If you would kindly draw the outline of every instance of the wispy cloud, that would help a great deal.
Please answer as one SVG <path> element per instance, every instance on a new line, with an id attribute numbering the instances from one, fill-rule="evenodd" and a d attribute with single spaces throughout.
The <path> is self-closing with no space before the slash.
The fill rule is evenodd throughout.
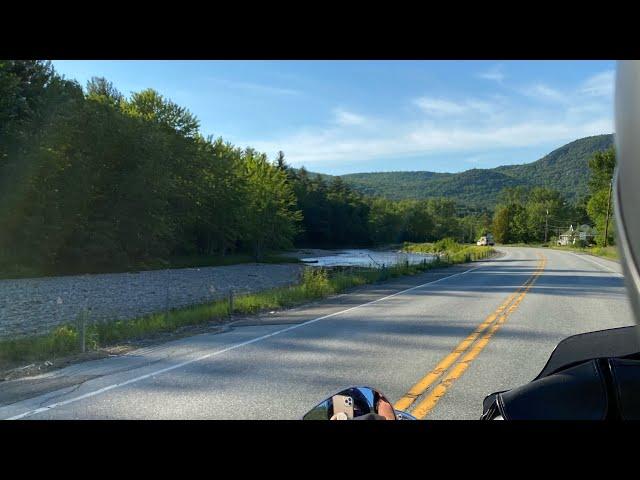
<path id="1" fill-rule="evenodd" d="M 342 109 L 334 109 L 335 121 L 336 123 L 343 126 L 354 126 L 363 125 L 367 123 L 367 118 L 361 115 Z"/>
<path id="2" fill-rule="evenodd" d="M 484 154 L 474 155 L 464 158 L 464 161 L 471 164 L 478 165 L 485 162 L 485 161 L 494 159 L 494 156 L 492 154 L 488 154 Z"/>
<path id="3" fill-rule="evenodd" d="M 243 81 L 236 81 L 219 78 L 210 78 L 211 81 L 226 88 L 236 89 L 251 93 L 272 95 L 293 96 L 297 96 L 303 94 L 299 90 L 277 86 Z"/>
<path id="4" fill-rule="evenodd" d="M 494 110 L 492 103 L 476 99 L 460 101 L 428 97 L 419 97 L 412 102 L 427 114 L 439 116 L 452 116 L 466 114 L 473 111 L 487 113 L 492 113 Z"/>
<path id="5" fill-rule="evenodd" d="M 483 79 L 493 81 L 501 84 L 507 76 L 504 73 L 503 64 L 497 64 L 485 71 L 477 74 L 478 77 Z"/>
<path id="6" fill-rule="evenodd" d="M 363 136 L 351 135 L 338 129 L 328 129 L 321 131 L 307 131 L 289 137 L 267 142 L 254 142 L 255 147 L 272 155 L 280 149 L 284 150 L 292 163 L 296 165 L 319 166 L 343 165 L 345 161 L 354 162 L 365 162 L 376 158 L 402 157 L 420 155 L 453 153 L 492 149 L 496 150 L 517 147 L 529 147 L 563 142 L 586 136 L 611 132 L 613 125 L 608 118 L 574 124 L 569 124 L 562 121 L 530 123 L 524 122 L 496 127 L 486 125 L 479 128 L 468 127 L 452 128 L 446 126 L 428 125 L 417 127 L 406 126 L 395 129 L 390 128 L 385 136 Z"/>
<path id="7" fill-rule="evenodd" d="M 588 78 L 583 84 L 581 89 L 581 93 L 594 96 L 612 96 L 614 89 L 614 73 L 613 69 L 608 71 L 605 71 Z"/>
<path id="8" fill-rule="evenodd" d="M 424 111 L 429 114 L 442 115 L 459 115 L 464 113 L 467 111 L 467 107 L 460 103 L 448 100 L 437 98 L 422 97 L 415 100 L 414 103 Z"/>
<path id="9" fill-rule="evenodd" d="M 610 100 L 602 96 L 606 90 L 606 75 L 596 75 L 570 88 L 559 88 L 541 83 L 530 85 L 516 92 L 536 98 L 536 103 L 524 103 L 521 95 L 491 95 L 462 99 L 457 96 L 421 96 L 412 100 L 411 104 L 420 115 L 401 120 L 384 117 L 368 117 L 340 108 L 333 109 L 332 121 L 322 126 L 302 128 L 286 136 L 260 141 L 250 141 L 245 143 L 271 155 L 283 149 L 292 165 L 319 169 L 380 159 L 453 154 L 463 154 L 470 163 L 490 164 L 491 151 L 501 155 L 513 148 L 534 148 L 556 146 L 581 137 L 613 132 L 613 124 Z M 489 152 L 480 159 L 477 152 Z"/>
<path id="10" fill-rule="evenodd" d="M 567 98 L 565 94 L 561 93 L 560 91 L 549 86 L 541 83 L 530 85 L 524 88 L 522 92 L 524 95 L 545 101 L 560 102 L 566 102 Z"/>

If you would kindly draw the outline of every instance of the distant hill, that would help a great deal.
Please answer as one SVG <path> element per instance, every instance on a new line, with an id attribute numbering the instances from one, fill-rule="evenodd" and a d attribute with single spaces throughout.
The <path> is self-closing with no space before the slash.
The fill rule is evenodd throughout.
<path id="1" fill-rule="evenodd" d="M 343 180 L 364 194 L 395 199 L 421 199 L 433 197 L 448 197 L 458 200 L 463 204 L 479 206 L 494 206 L 497 195 L 503 188 L 517 186 L 544 186 L 561 191 L 569 201 L 574 201 L 587 194 L 589 173 L 588 160 L 595 152 L 608 149 L 613 143 L 613 134 L 605 134 L 576 140 L 557 149 L 538 160 L 527 164 L 502 166 L 491 169 L 473 169 L 458 173 L 440 173 L 424 171 L 404 172 L 356 173 L 341 176 Z"/>

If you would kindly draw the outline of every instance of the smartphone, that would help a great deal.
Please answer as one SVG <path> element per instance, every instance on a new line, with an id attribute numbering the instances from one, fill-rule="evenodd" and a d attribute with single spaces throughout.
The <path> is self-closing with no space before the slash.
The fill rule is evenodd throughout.
<path id="1" fill-rule="evenodd" d="M 347 415 L 348 419 L 353 419 L 354 415 L 354 404 L 352 396 L 340 395 L 334 395 L 332 399 L 333 403 L 333 413 L 334 415 L 338 413 L 343 412 Z"/>

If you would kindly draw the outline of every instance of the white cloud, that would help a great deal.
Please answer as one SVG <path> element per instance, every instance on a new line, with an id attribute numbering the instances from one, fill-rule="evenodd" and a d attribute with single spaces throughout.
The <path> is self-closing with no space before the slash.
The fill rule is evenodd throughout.
<path id="1" fill-rule="evenodd" d="M 544 84 L 537 83 L 524 88 L 522 91 L 523 94 L 534 98 L 546 101 L 559 102 L 565 102 L 568 100 L 564 94 L 557 90 Z"/>
<path id="2" fill-rule="evenodd" d="M 472 155 L 464 159 L 465 162 L 470 163 L 476 165 L 479 165 L 488 161 L 489 162 L 495 160 L 495 155 L 492 153 L 480 153 L 482 154 Z M 476 167 L 474 166 L 474 168 L 478 168 Z"/>
<path id="3" fill-rule="evenodd" d="M 322 171 L 323 168 L 387 158 L 456 154 L 464 154 L 468 162 L 490 164 L 491 151 L 500 154 L 515 148 L 561 145 L 578 138 L 613 132 L 612 108 L 610 99 L 602 96 L 606 90 L 606 75 L 600 74 L 589 78 L 572 89 L 566 87 L 561 90 L 541 83 L 533 84 L 515 91 L 539 100 L 535 104 L 523 103 L 520 96 L 489 95 L 484 97 L 462 99 L 442 96 L 422 96 L 411 101 L 424 114 L 416 120 L 366 117 L 340 108 L 333 109 L 332 121 L 323 126 L 303 128 L 289 135 L 264 141 L 250 141 L 245 143 L 271 156 L 282 149 L 293 166 L 304 166 Z M 479 158 L 477 152 L 486 152 L 487 157 Z"/>
<path id="4" fill-rule="evenodd" d="M 451 101 L 441 99 L 425 97 L 420 97 L 413 102 L 424 111 L 429 114 L 444 115 L 458 115 L 464 113 L 467 109 L 465 105 Z"/>
<path id="5" fill-rule="evenodd" d="M 559 120 L 547 122 L 533 122 L 523 121 L 509 125 L 495 126 L 485 125 L 478 128 L 438 128 L 430 127 L 416 129 L 409 134 L 408 138 L 413 146 L 432 151 L 463 151 L 489 148 L 534 146 L 555 141 L 561 141 L 609 131 L 607 122 L 585 122 L 581 124 L 569 124 Z"/>
<path id="6" fill-rule="evenodd" d="M 462 101 L 456 101 L 439 98 L 427 97 L 421 97 L 414 100 L 413 103 L 426 113 L 431 115 L 440 116 L 453 116 L 465 114 L 472 112 L 479 112 L 487 114 L 493 113 L 495 110 L 492 103 L 475 99 Z"/>
<path id="7" fill-rule="evenodd" d="M 210 78 L 211 81 L 227 88 L 243 90 L 244 91 L 259 94 L 294 96 L 302 95 L 300 91 L 293 89 L 276 86 L 243 81 L 234 81 L 226 79 L 216 78 Z"/>
<path id="8" fill-rule="evenodd" d="M 614 89 L 614 70 L 609 70 L 595 75 L 587 79 L 582 85 L 580 92 L 592 96 L 612 96 Z"/>
<path id="9" fill-rule="evenodd" d="M 284 151 L 292 164 L 299 166 L 303 165 L 320 167 L 334 165 L 344 165 L 344 161 L 353 162 L 364 162 L 376 158 L 401 157 L 442 153 L 471 152 L 476 150 L 499 149 L 518 147 L 528 147 L 553 143 L 561 144 L 581 137 L 612 132 L 613 126 L 611 119 L 601 119 L 579 123 L 567 123 L 560 120 L 534 123 L 523 121 L 509 125 L 494 126 L 490 125 L 455 127 L 431 124 L 418 126 L 402 126 L 395 128 L 389 125 L 385 135 L 372 136 L 351 134 L 341 129 L 328 129 L 316 132 L 308 131 L 274 141 L 262 142 L 254 142 L 254 147 L 273 156 L 280 149 Z"/>
<path id="10" fill-rule="evenodd" d="M 503 72 L 503 67 L 500 63 L 492 67 L 488 70 L 484 72 L 479 73 L 477 76 L 482 79 L 494 81 L 501 84 L 504 80 L 506 76 Z"/>
<path id="11" fill-rule="evenodd" d="M 335 118 L 335 122 L 340 125 L 345 126 L 352 126 L 363 125 L 367 123 L 367 119 L 363 116 L 341 109 L 335 109 L 334 112 Z"/>

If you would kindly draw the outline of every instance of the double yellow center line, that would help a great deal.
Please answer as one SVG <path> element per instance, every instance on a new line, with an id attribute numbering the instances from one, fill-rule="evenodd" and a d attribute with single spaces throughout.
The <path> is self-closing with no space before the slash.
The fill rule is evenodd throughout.
<path id="1" fill-rule="evenodd" d="M 397 410 L 407 410 L 442 376 L 448 371 L 449 372 L 426 396 L 413 410 L 412 414 L 417 418 L 424 418 L 432 410 L 454 382 L 461 377 L 471 363 L 485 347 L 491 338 L 518 306 L 526 294 L 544 270 L 546 263 L 546 257 L 538 253 L 538 264 L 536 269 L 529 279 L 515 292 L 511 295 L 474 330 L 471 334 L 458 344 L 456 348 L 439 362 L 434 369 L 429 372 L 406 393 L 394 406 Z M 464 354 L 462 358 L 456 365 L 456 361 Z"/>

